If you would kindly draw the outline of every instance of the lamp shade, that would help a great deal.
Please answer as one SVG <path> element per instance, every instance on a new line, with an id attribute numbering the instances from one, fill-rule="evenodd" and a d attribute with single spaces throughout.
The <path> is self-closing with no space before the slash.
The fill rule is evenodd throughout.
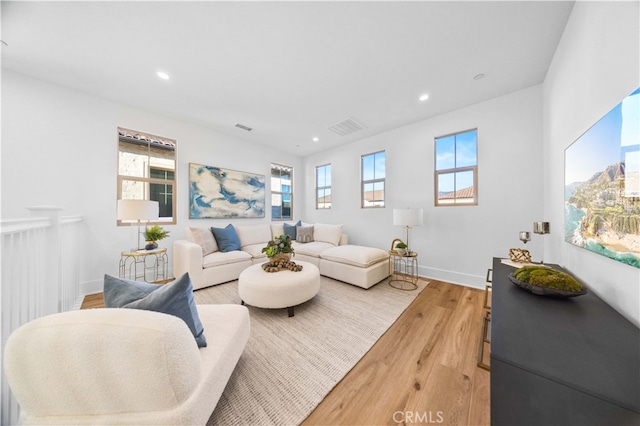
<path id="1" fill-rule="evenodd" d="M 118 200 L 117 209 L 117 219 L 122 220 L 154 220 L 159 218 L 159 204 L 157 201 L 145 200 L 138 200 L 123 199 Z"/>
<path id="2" fill-rule="evenodd" d="M 393 209 L 393 224 L 403 226 L 421 226 L 423 223 L 423 209 L 418 209 L 407 208 L 403 209 Z"/>

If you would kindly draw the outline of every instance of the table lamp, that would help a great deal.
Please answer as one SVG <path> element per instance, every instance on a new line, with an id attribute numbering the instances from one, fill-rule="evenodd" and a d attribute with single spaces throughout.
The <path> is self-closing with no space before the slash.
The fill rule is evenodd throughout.
<path id="1" fill-rule="evenodd" d="M 119 199 L 117 206 L 117 219 L 124 221 L 136 221 L 138 226 L 138 238 L 136 251 L 137 250 L 141 249 L 140 242 L 140 225 L 141 221 L 157 220 L 159 217 L 159 201 L 143 200 Z"/>
<path id="2" fill-rule="evenodd" d="M 411 208 L 407 208 L 403 209 L 393 209 L 393 225 L 403 226 L 406 230 L 406 237 L 407 251 L 411 253 L 409 242 L 409 229 L 413 226 L 421 226 L 423 223 L 423 209 Z"/>

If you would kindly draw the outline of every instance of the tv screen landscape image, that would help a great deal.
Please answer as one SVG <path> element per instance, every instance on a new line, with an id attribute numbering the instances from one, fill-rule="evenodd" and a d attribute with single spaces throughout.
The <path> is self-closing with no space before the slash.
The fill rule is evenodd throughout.
<path id="1" fill-rule="evenodd" d="M 640 269 L 640 87 L 624 99 L 565 150 L 565 241 Z"/>

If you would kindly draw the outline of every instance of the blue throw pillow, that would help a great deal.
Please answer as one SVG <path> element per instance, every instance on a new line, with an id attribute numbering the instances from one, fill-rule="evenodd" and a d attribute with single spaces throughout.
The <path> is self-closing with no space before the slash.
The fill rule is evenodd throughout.
<path id="1" fill-rule="evenodd" d="M 181 318 L 187 325 L 196 340 L 198 347 L 206 347 L 207 344 L 202 324 L 199 318 L 193 295 L 193 287 L 187 272 L 178 279 L 168 284 L 158 285 L 122 279 L 107 275 L 104 278 L 104 296 L 105 306 L 109 308 L 129 308 L 147 310 L 169 314 Z"/>
<path id="2" fill-rule="evenodd" d="M 284 234 L 289 237 L 293 240 L 295 241 L 296 239 L 296 227 L 302 225 L 300 219 L 297 223 L 292 225 L 287 223 L 284 223 Z"/>
<path id="3" fill-rule="evenodd" d="M 227 252 L 241 249 L 240 242 L 235 229 L 231 223 L 224 228 L 218 228 L 212 227 L 211 230 L 213 233 L 217 243 L 218 247 L 221 252 Z"/>

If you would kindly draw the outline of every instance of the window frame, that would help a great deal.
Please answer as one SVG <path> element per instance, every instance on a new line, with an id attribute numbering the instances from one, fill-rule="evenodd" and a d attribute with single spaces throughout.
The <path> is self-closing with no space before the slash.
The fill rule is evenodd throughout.
<path id="1" fill-rule="evenodd" d="M 270 186 L 271 190 L 270 194 L 271 198 L 271 221 L 285 221 L 293 219 L 294 205 L 294 197 L 293 193 L 294 179 L 294 167 L 272 162 L 270 165 Z M 274 191 L 273 186 L 271 181 L 274 177 L 273 176 L 274 169 L 281 171 L 284 169 L 288 169 L 290 176 L 290 192 Z M 274 218 L 273 215 L 273 195 L 280 195 L 281 201 L 280 207 L 282 212 L 282 200 L 284 199 L 283 195 L 288 195 L 290 198 L 290 216 L 286 217 Z M 280 189 L 283 187 L 280 185 Z"/>
<path id="2" fill-rule="evenodd" d="M 151 185 L 157 184 L 172 187 L 171 194 L 172 199 L 171 208 L 171 218 L 160 218 L 156 220 L 145 222 L 149 225 L 157 224 L 160 225 L 175 225 L 177 222 L 176 202 L 177 198 L 177 169 L 178 161 L 177 144 L 176 140 L 164 137 L 157 136 L 149 133 L 118 127 L 117 150 L 117 159 L 116 163 L 117 167 L 117 199 L 122 199 L 123 195 L 123 184 L 128 181 L 143 183 L 143 200 L 149 200 L 151 192 Z M 122 141 L 144 145 L 144 140 L 125 136 L 126 134 L 141 135 L 147 137 L 146 142 L 149 158 L 151 157 L 151 153 L 152 140 L 161 141 L 173 145 L 173 158 L 174 166 L 173 170 L 165 167 L 153 165 L 148 161 L 146 165 L 145 177 L 121 174 L 121 149 L 120 145 Z M 161 171 L 169 171 L 173 172 L 173 179 L 169 180 L 150 177 L 152 170 Z M 130 226 L 132 222 L 117 219 L 117 226 Z"/>
<path id="3" fill-rule="evenodd" d="M 325 200 L 323 207 L 320 207 L 319 198 L 318 194 L 320 190 L 324 190 L 324 197 L 326 197 L 326 192 L 327 188 L 331 194 L 332 184 L 326 185 L 327 167 L 329 168 L 328 173 L 331 177 L 332 169 L 332 163 L 328 163 L 316 167 L 316 174 L 315 178 L 316 182 L 315 194 L 316 204 L 316 210 L 322 210 L 331 209 L 332 203 L 328 203 L 328 208 Z M 324 168 L 325 178 L 325 186 L 320 186 L 318 180 L 318 173 L 321 168 Z M 329 180 L 331 183 L 331 178 Z"/>
<path id="4" fill-rule="evenodd" d="M 439 136 L 434 138 L 434 207 L 440 207 L 467 206 L 478 206 L 478 127 L 465 130 Z M 437 156 L 438 155 L 437 144 L 438 140 L 467 133 L 475 131 L 475 165 L 456 167 L 450 168 L 437 170 Z M 473 175 L 473 200 L 469 202 L 456 202 L 460 199 L 466 199 L 466 197 L 456 197 L 455 193 L 460 190 L 454 184 L 454 196 L 451 203 L 441 202 L 439 196 L 439 177 L 443 175 L 453 175 L 454 181 L 456 178 L 456 174 L 460 173 L 469 172 L 470 170 Z M 455 159 L 457 159 L 457 148 L 455 145 L 453 153 Z"/>
<path id="5" fill-rule="evenodd" d="M 372 153 L 361 155 L 361 160 L 360 164 L 361 170 L 361 208 L 365 209 L 374 208 L 386 208 L 386 150 L 380 150 Z M 375 196 L 375 183 L 382 183 L 382 189 L 383 197 L 381 201 L 382 205 L 365 205 L 365 185 L 369 184 L 373 184 L 374 188 L 373 192 Z M 364 180 L 364 164 L 365 158 L 373 156 L 374 166 L 373 171 L 374 179 Z M 376 155 L 384 152 L 384 177 L 380 178 L 376 178 L 376 168 L 375 163 Z M 374 199 L 373 203 L 375 203 Z"/>

